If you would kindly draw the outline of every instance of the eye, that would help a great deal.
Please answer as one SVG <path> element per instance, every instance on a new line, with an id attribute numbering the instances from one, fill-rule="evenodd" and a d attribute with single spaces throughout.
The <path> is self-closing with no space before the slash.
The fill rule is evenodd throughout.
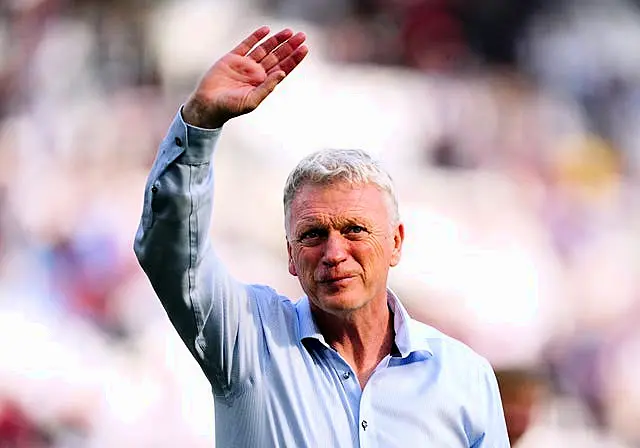
<path id="1" fill-rule="evenodd" d="M 350 225 L 352 226 L 348 226 L 345 230 L 345 233 L 348 234 L 354 235 L 363 234 L 367 231 L 364 227 L 357 225 Z"/>
<path id="2" fill-rule="evenodd" d="M 313 231 L 309 231 L 302 234 L 300 238 L 301 240 L 310 239 L 316 238 L 319 237 L 319 232 L 316 230 L 311 230 Z"/>
<path id="3" fill-rule="evenodd" d="M 320 229 L 311 229 L 302 233 L 298 239 L 298 243 L 299 242 L 306 245 L 312 245 L 320 241 L 322 237 L 327 233 Z"/>

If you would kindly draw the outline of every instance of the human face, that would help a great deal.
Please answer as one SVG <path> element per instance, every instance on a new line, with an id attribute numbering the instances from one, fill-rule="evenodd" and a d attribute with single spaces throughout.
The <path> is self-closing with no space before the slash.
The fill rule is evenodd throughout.
<path id="1" fill-rule="evenodd" d="M 345 314 L 359 309 L 374 301 L 386 304 L 386 293 L 388 270 L 399 262 L 404 232 L 402 224 L 393 224 L 387 193 L 370 184 L 354 186 L 344 182 L 327 185 L 303 185 L 295 196 L 290 206 L 287 245 L 289 257 L 289 273 L 298 277 L 301 285 L 310 300 L 312 308 L 320 309 L 331 314 Z"/>

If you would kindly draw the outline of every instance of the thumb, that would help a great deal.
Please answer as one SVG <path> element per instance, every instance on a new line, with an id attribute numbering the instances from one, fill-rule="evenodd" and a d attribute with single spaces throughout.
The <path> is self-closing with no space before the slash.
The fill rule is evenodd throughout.
<path id="1" fill-rule="evenodd" d="M 266 79 L 251 92 L 249 98 L 249 103 L 257 107 L 275 88 L 286 76 L 285 72 L 280 70 L 272 73 L 268 75 Z"/>

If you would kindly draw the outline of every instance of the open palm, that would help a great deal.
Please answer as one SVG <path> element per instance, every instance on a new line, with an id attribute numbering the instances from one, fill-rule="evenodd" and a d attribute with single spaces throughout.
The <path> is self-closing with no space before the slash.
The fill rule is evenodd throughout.
<path id="1" fill-rule="evenodd" d="M 306 38 L 303 33 L 294 34 L 291 30 L 285 29 L 267 39 L 261 44 L 254 48 L 270 31 L 266 26 L 255 31 L 231 51 L 215 63 L 205 74 L 183 109 L 183 117 L 189 124 L 209 128 L 218 128 L 231 118 L 247 113 L 255 109 L 296 66 L 301 62 L 308 52 L 307 46 L 302 45 Z"/>

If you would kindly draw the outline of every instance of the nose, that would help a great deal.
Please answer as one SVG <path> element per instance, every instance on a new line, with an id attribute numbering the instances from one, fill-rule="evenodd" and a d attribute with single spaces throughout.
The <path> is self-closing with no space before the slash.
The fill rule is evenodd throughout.
<path id="1" fill-rule="evenodd" d="M 346 260 L 348 255 L 347 248 L 348 243 L 342 235 L 338 232 L 330 232 L 325 241 L 322 262 L 328 266 L 335 266 Z"/>

